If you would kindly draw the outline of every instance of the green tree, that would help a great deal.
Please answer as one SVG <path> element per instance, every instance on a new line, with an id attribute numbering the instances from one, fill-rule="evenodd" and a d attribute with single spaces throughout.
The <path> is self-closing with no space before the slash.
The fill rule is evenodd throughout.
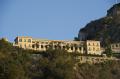
<path id="1" fill-rule="evenodd" d="M 24 56 L 25 55 L 19 55 L 23 53 L 20 53 L 23 52 L 23 49 L 19 49 L 22 51 L 20 52 L 21 51 L 17 50 L 17 48 L 13 47 L 12 44 L 2 39 L 0 41 L 0 79 L 28 79 L 28 76 L 25 75 L 26 73 L 24 69 L 24 64 L 22 64 L 22 62 L 23 60 L 21 62 L 20 58 L 23 59 L 25 59 Z"/>
<path id="2" fill-rule="evenodd" d="M 57 49 L 59 50 L 48 50 L 45 52 L 43 52 L 39 58 L 39 59 L 35 65 L 34 64 L 35 68 L 34 66 L 35 72 L 37 74 L 33 74 L 34 76 L 34 78 L 47 79 L 74 79 L 74 74 L 73 70 L 74 64 L 73 59 L 71 55 L 65 51 L 61 50 Z"/>
<path id="3" fill-rule="evenodd" d="M 111 57 L 113 55 L 112 51 L 110 47 L 106 47 L 105 52 L 104 53 L 109 57 Z"/>

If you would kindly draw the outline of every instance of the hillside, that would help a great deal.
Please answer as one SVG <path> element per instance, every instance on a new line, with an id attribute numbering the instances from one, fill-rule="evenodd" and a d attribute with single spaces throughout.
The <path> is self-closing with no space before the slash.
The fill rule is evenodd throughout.
<path id="1" fill-rule="evenodd" d="M 21 48 L 13 47 L 11 43 L 8 42 L 3 39 L 1 40 L 0 41 L 0 79 L 74 79 L 74 73 L 73 69 L 74 63 L 71 55 L 65 51 L 61 50 L 49 50 L 45 52 L 42 52 L 30 50 L 25 50 Z"/>
<path id="2" fill-rule="evenodd" d="M 62 50 L 49 50 L 45 52 L 41 52 L 29 50 L 26 50 L 18 48 L 13 47 L 12 44 L 3 40 L 0 40 L 0 79 L 119 79 L 120 77 L 120 61 L 109 61 L 97 64 L 87 64 L 89 63 L 79 64 L 80 65 L 76 66 L 76 69 L 73 69 L 75 65 L 74 66 L 75 62 L 74 60 L 72 56 L 67 52 Z"/>
<path id="3" fill-rule="evenodd" d="M 94 21 L 92 21 L 85 26 L 84 28 L 80 29 L 78 36 L 79 39 L 82 40 L 100 40 L 104 45 L 104 42 L 109 41 L 111 43 L 120 42 L 120 35 L 119 37 L 120 33 L 120 3 L 115 5 L 107 11 L 107 15 L 104 17 Z"/>

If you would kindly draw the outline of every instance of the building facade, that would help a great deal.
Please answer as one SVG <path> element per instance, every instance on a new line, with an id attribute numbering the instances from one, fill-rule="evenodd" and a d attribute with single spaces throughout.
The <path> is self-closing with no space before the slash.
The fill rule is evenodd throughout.
<path id="1" fill-rule="evenodd" d="M 25 36 L 27 37 L 21 36 L 23 37 L 16 37 L 14 41 L 15 41 L 13 45 L 21 48 L 28 49 L 33 49 L 32 46 L 33 45 L 32 41 L 32 37 L 29 37 Z"/>
<path id="2" fill-rule="evenodd" d="M 86 46 L 86 50 L 87 54 L 97 54 L 101 55 L 101 54 L 100 41 L 87 40 L 85 46 L 86 44 L 85 48 Z"/>
<path id="3" fill-rule="evenodd" d="M 68 52 L 77 52 L 83 54 L 92 54 L 101 55 L 100 45 L 100 41 L 89 41 L 91 40 L 83 41 L 75 41 L 59 40 L 54 40 L 40 39 L 36 39 L 31 37 L 23 36 L 18 36 L 20 37 L 16 37 L 14 41 L 15 41 L 13 45 L 24 49 L 28 49 L 40 51 L 46 51 L 48 49 L 62 49 L 67 51 Z"/>
<path id="4" fill-rule="evenodd" d="M 120 43 L 113 43 L 115 44 L 111 44 L 111 49 L 113 52 L 114 53 L 120 53 Z"/>

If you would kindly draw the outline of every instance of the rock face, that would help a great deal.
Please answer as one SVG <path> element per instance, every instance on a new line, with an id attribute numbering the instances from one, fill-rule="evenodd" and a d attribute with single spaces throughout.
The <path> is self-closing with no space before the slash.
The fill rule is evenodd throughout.
<path id="1" fill-rule="evenodd" d="M 101 18 L 97 20 L 91 22 L 87 24 L 84 28 L 80 29 L 78 36 L 79 40 L 100 40 L 102 43 L 106 41 L 110 41 L 111 43 L 120 42 L 120 3 L 119 3 L 115 5 L 107 11 L 107 13 L 106 17 Z"/>

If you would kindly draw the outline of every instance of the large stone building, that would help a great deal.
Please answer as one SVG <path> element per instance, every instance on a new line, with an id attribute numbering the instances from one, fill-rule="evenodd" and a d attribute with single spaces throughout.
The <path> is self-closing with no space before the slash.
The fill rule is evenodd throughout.
<path id="1" fill-rule="evenodd" d="M 69 52 L 77 52 L 83 54 L 92 54 L 101 55 L 100 41 L 86 40 L 88 41 L 75 41 L 59 40 L 55 40 L 39 39 L 35 39 L 31 37 L 23 36 L 18 36 L 20 37 L 16 37 L 14 41 L 15 41 L 13 45 L 16 46 L 20 47 L 21 48 L 35 50 L 42 51 L 46 51 L 46 50 L 51 48 L 52 49 L 61 49 L 65 50 Z"/>

